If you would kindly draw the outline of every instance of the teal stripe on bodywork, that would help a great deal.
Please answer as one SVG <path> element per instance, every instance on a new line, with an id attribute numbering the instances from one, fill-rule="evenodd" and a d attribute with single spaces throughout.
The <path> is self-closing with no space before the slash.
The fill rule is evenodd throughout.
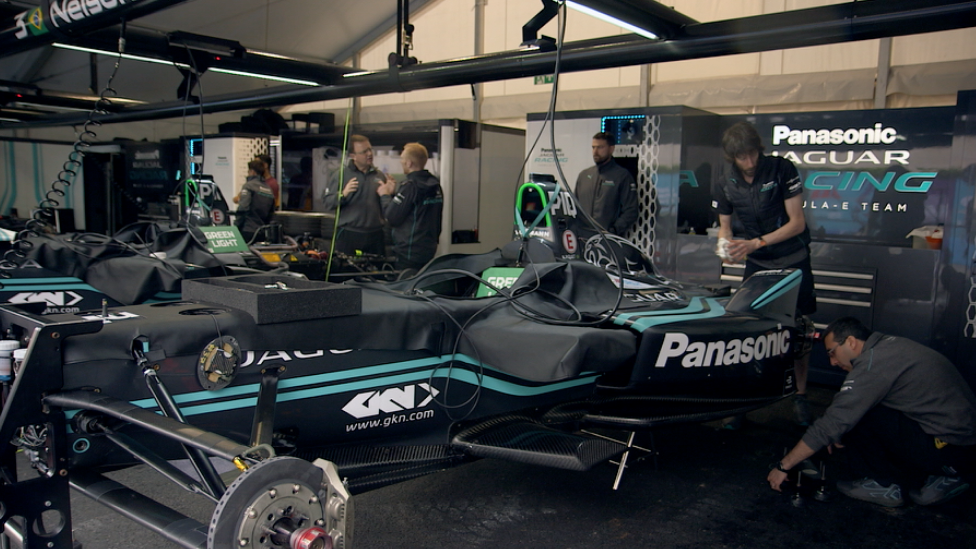
<path id="1" fill-rule="evenodd" d="M 800 270 L 796 270 L 773 286 L 752 302 L 751 307 L 757 309 L 765 306 L 774 301 L 801 283 L 802 273 Z"/>
<path id="2" fill-rule="evenodd" d="M 631 316 L 632 320 L 628 326 L 638 332 L 642 332 L 651 327 L 660 325 L 718 317 L 725 314 L 724 306 L 717 299 L 696 297 L 692 301 L 687 308 L 675 311 L 661 312 L 650 312 L 642 314 L 636 313 Z M 616 324 L 624 325 L 626 322 L 615 319 Z"/>
<path id="3" fill-rule="evenodd" d="M 681 309 L 677 309 L 637 312 L 635 313 L 623 313 L 619 314 L 614 317 L 614 324 L 623 325 L 629 320 L 633 318 L 641 318 L 651 316 L 680 315 L 698 313 L 705 309 L 704 304 L 701 297 L 697 297 L 692 299 L 690 303 L 685 307 Z"/>
<path id="4" fill-rule="evenodd" d="M 447 378 L 472 384 L 479 385 L 478 375 L 471 371 L 455 369 L 450 371 L 445 367 L 443 372 L 439 371 L 431 375 L 430 371 L 421 371 L 330 386 L 312 388 L 278 394 L 276 399 L 278 403 L 319 397 L 327 395 L 361 391 L 407 383 L 425 381 L 432 377 Z M 593 383 L 599 375 L 594 375 L 540 387 L 526 387 L 493 378 L 486 375 L 482 376 L 480 385 L 484 388 L 513 396 L 522 397 L 533 396 Z M 256 405 L 257 396 L 247 398 L 225 401 L 181 408 L 182 413 L 187 416 L 252 407 Z"/>
<path id="5" fill-rule="evenodd" d="M 296 388 L 311 385 L 330 383 L 352 378 L 388 374 L 398 371 L 442 364 L 447 358 L 431 357 L 402 362 L 357 368 L 342 371 L 281 380 L 278 386 L 282 389 Z M 245 394 L 256 394 L 259 389 L 258 383 L 235 387 L 231 387 L 215 391 L 202 391 L 177 395 L 173 398 L 178 404 L 189 403 L 217 398 L 224 398 L 233 397 Z M 155 406 L 155 401 L 151 399 L 144 399 L 131 403 L 144 408 Z M 459 355 L 458 360 L 466 361 Z"/>
<path id="6" fill-rule="evenodd" d="M 45 284 L 79 283 L 83 282 L 79 279 L 74 277 L 53 277 L 49 278 L 43 277 L 35 277 L 33 278 L 28 278 L 10 279 L 4 282 L 5 285 Z"/>
<path id="7" fill-rule="evenodd" d="M 432 377 L 453 379 L 484 387 L 500 393 L 518 397 L 534 396 L 590 384 L 600 376 L 596 373 L 585 373 L 579 378 L 536 387 L 525 386 L 495 378 L 488 374 L 494 370 L 487 365 L 479 383 L 479 376 L 474 372 L 441 365 L 451 360 L 451 356 L 442 356 L 357 368 L 349 370 L 281 380 L 279 390 L 298 389 L 293 391 L 279 392 L 276 402 L 284 402 L 355 391 L 360 391 L 412 382 L 425 381 Z M 216 391 L 202 391 L 177 395 L 173 398 L 179 404 L 183 404 L 223 398 L 228 400 L 191 406 L 181 407 L 181 412 L 186 416 L 251 407 L 255 406 L 260 385 L 255 383 Z M 424 367 L 429 369 L 327 386 L 319 385 L 348 379 L 364 377 Z M 131 404 L 151 410 L 157 406 L 153 399 L 141 399 Z M 454 361 L 477 365 L 477 361 L 465 355 L 455 355 Z M 430 368 L 436 366 L 438 370 L 432 376 Z"/>
<path id="8" fill-rule="evenodd" d="M 158 293 L 141 303 L 148 304 L 163 303 L 167 302 L 176 301 L 181 299 L 182 295 L 181 293 L 171 292 L 158 292 Z"/>
<path id="9" fill-rule="evenodd" d="M 80 284 L 70 284 L 54 286 L 46 285 L 19 285 L 15 288 L 20 291 L 27 291 L 31 290 L 40 291 L 75 290 L 86 290 L 101 293 L 101 291 L 87 284 L 82 283 Z M 3 285 L 11 285 L 6 280 Z"/>

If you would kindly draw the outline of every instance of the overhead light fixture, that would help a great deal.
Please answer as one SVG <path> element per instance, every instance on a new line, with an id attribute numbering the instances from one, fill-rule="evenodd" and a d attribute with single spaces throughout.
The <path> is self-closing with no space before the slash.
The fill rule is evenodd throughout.
<path id="1" fill-rule="evenodd" d="M 367 71 L 362 71 L 346 73 L 342 75 L 343 78 L 361 76 L 371 74 L 375 72 L 376 71 L 371 71 L 365 70 Z"/>
<path id="2" fill-rule="evenodd" d="M 309 86 L 319 86 L 317 82 L 312 81 L 265 74 L 255 73 L 244 71 L 227 69 L 216 67 L 210 67 L 208 71 L 228 74 L 255 78 Z M 148 62 L 173 66 L 184 70 L 192 68 L 189 64 L 137 55 L 122 53 L 121 57 L 130 60 Z M 82 52 L 98 54 L 115 57 L 119 57 L 119 53 L 110 51 L 84 47 L 61 43 L 54 43 L 53 45 L 60 48 Z"/>
<path id="3" fill-rule="evenodd" d="M 219 68 L 220 67 L 210 67 L 208 72 L 214 72 L 235 75 L 288 83 L 310 86 L 319 86 L 317 82 L 306 80 L 296 79 L 279 76 L 246 72 L 247 71 L 242 71 Z"/>
<path id="4" fill-rule="evenodd" d="M 92 110 L 91 108 L 74 107 L 72 106 L 56 105 L 26 101 L 17 102 L 18 105 L 39 108 L 37 107 L 50 109 L 53 108 L 61 111 L 65 111 L 88 112 Z"/>
<path id="5" fill-rule="evenodd" d="M 652 0 L 564 0 L 568 7 L 609 23 L 623 28 L 648 39 L 669 39 L 678 34 L 684 26 L 698 23 L 697 21 L 671 8 Z"/>
<path id="6" fill-rule="evenodd" d="M 167 35 L 170 46 L 189 49 L 224 56 L 241 57 L 248 51 L 237 41 L 229 40 L 181 31 L 175 31 Z"/>
<path id="7" fill-rule="evenodd" d="M 606 22 L 623 28 L 649 39 L 658 39 L 657 35 L 641 27 L 627 22 L 612 15 L 570 0 L 566 0 L 566 5 L 570 8 L 582 13 L 586 14 Z"/>
<path id="8" fill-rule="evenodd" d="M 257 55 L 264 57 L 275 59 L 286 60 L 296 60 L 295 58 L 288 56 L 271 52 L 267 52 L 259 50 L 254 50 L 252 49 L 247 51 L 248 56 Z"/>
<path id="9" fill-rule="evenodd" d="M 61 43 L 52 43 L 53 46 L 63 49 L 103 55 L 114 57 L 121 57 L 125 59 L 137 61 L 148 62 L 173 66 L 181 68 L 188 69 L 189 65 L 166 60 L 124 53 L 114 52 L 92 48 L 84 47 Z"/>

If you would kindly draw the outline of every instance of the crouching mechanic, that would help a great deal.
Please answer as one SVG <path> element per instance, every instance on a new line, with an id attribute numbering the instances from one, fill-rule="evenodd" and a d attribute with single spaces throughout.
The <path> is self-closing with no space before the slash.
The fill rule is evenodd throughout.
<path id="1" fill-rule="evenodd" d="M 773 489 L 779 491 L 788 471 L 821 449 L 846 448 L 852 472 L 861 480 L 837 482 L 837 489 L 847 496 L 889 507 L 897 507 L 903 504 L 902 484 L 910 487 L 909 496 L 918 505 L 940 504 L 967 490 L 976 466 L 976 397 L 954 365 L 939 353 L 911 340 L 870 331 L 854 318 L 844 317 L 826 327 L 824 343 L 832 364 L 848 372 L 840 390 L 823 416 L 810 427 L 800 441 L 769 473 L 767 479 Z"/>
<path id="2" fill-rule="evenodd" d="M 397 268 L 402 270 L 413 269 L 418 270 L 435 257 L 442 225 L 443 193 L 438 178 L 425 169 L 428 158 L 427 149 L 419 143 L 409 143 L 404 146 L 400 162 L 407 179 L 398 185 L 391 178 L 377 188 L 385 217 L 392 230 L 393 246 Z"/>

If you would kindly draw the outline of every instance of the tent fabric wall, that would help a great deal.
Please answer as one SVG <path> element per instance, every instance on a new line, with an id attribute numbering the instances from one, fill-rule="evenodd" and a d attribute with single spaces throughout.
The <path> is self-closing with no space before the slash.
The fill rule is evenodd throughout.
<path id="1" fill-rule="evenodd" d="M 889 69 L 889 62 L 879 60 L 880 40 L 865 41 L 653 64 L 645 67 L 634 66 L 565 74 L 561 77 L 558 110 L 685 105 L 721 113 L 872 109 L 877 71 Z M 976 28 L 892 38 L 886 107 L 954 105 L 956 91 L 976 87 Z M 474 55 L 475 0 L 431 0 L 410 15 L 414 27 L 412 55 L 429 62 Z M 363 123 L 473 117 L 472 86 L 454 86 L 445 88 L 361 98 L 358 120 Z M 539 85 L 533 77 L 484 83 L 482 119 L 523 127 L 525 113 L 547 110 L 550 85 Z M 847 0 L 672 0 L 665 3 L 699 21 L 706 22 L 837 4 Z M 521 41 L 521 28 L 539 9 L 539 3 L 525 0 L 493 0 L 485 4 L 485 52 L 515 50 Z M 200 132 L 200 122 L 189 108 L 185 120 L 175 119 L 141 123 L 109 124 L 99 129 L 99 141 L 122 137 L 154 141 Z M 624 30 L 570 9 L 566 27 L 567 42 L 623 34 Z M 366 69 L 387 69 L 389 53 L 395 49 L 395 35 L 393 29 L 366 46 L 355 57 L 357 66 Z M 37 83 L 55 89 L 67 79 L 85 79 L 88 71 L 61 65 L 63 52 L 57 52 Z M 3 130 L 0 135 L 31 139 L 75 140 L 72 128 L 41 128 L 22 130 Z M 279 108 L 285 117 L 294 112 L 331 111 L 342 121 L 350 101 L 334 100 Z M 257 49 L 272 45 L 262 33 L 244 32 L 226 21 L 220 33 Z M 302 21 L 334 17 L 332 0 L 314 5 L 306 3 Z M 206 115 L 204 133 L 215 133 L 220 122 L 239 120 L 242 112 Z M 168 67 L 160 67 L 154 86 L 174 89 L 180 75 Z M 140 85 L 124 64 L 114 87 L 124 97 L 127 87 Z M 541 30 L 539 35 L 558 36 L 555 19 Z M 207 74 L 201 79 L 212 84 L 230 76 Z M 301 35 L 302 29 L 271 29 L 267 32 Z M 641 97 L 642 72 L 646 74 L 647 97 Z M 281 14 L 282 20 L 294 21 L 293 14 Z M 212 85 L 202 88 L 211 94 Z M 208 3 L 198 2 L 202 11 Z"/>
<path id="2" fill-rule="evenodd" d="M 640 96 L 639 66 L 566 74 L 561 80 L 558 110 L 683 105 L 722 113 L 782 110 L 843 110 L 872 108 L 879 62 L 879 39 L 857 42 L 664 63 L 651 66 L 648 96 L 645 103 Z M 890 77 L 887 94 L 897 106 L 948 105 L 955 103 L 955 91 L 976 87 L 976 28 L 892 38 Z M 464 85 L 450 88 L 365 98 L 359 120 L 373 122 L 471 116 L 471 90 Z M 496 121 L 522 119 L 525 112 L 541 112 L 548 108 L 549 87 L 536 85 L 533 77 L 484 84 L 483 118 Z M 473 27 L 473 3 L 437 1 L 431 3 L 411 21 L 414 25 L 417 58 L 444 59 L 437 45 L 446 42 L 436 29 L 468 29 Z M 675 0 L 667 4 L 702 22 L 842 3 L 838 0 L 751 0 L 736 2 L 713 0 Z M 519 47 L 521 25 L 539 9 L 535 3 L 516 0 L 494 0 L 486 6 L 486 50 L 497 51 Z M 570 10 L 567 22 L 566 41 L 625 33 L 622 29 Z M 363 68 L 385 68 L 386 54 L 393 49 L 393 32 L 362 51 Z M 452 43 L 449 50 L 452 57 L 474 54 L 472 39 L 465 44 Z M 540 35 L 557 36 L 555 19 L 540 31 Z"/>
<path id="3" fill-rule="evenodd" d="M 14 208 L 20 217 L 28 217 L 43 199 L 60 172 L 72 149 L 69 145 L 7 141 L 0 141 L 0 215 L 8 216 Z M 76 177 L 68 176 L 72 184 L 63 198 L 59 199 L 61 208 L 74 208 L 75 227 L 84 228 L 84 183 L 80 174 Z"/>

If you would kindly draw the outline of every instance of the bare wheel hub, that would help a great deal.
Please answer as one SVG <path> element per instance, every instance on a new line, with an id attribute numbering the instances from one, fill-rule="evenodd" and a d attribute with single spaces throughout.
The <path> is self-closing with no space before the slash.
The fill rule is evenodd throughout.
<path id="1" fill-rule="evenodd" d="M 317 460 L 315 464 L 293 457 L 276 457 L 259 463 L 242 473 L 228 488 L 215 509 L 208 532 L 208 549 L 220 547 L 310 549 L 340 549 L 345 546 L 346 514 L 348 494 L 340 484 L 337 488 L 331 485 L 339 480 L 331 463 Z"/>

